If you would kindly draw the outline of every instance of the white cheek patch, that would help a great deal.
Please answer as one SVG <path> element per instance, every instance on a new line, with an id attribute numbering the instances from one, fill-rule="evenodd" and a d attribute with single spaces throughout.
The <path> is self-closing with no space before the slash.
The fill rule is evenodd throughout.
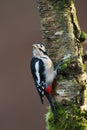
<path id="1" fill-rule="evenodd" d="M 35 65 L 36 74 L 37 78 L 37 83 L 39 84 L 40 83 L 40 79 L 39 68 L 39 61 L 37 61 Z"/>

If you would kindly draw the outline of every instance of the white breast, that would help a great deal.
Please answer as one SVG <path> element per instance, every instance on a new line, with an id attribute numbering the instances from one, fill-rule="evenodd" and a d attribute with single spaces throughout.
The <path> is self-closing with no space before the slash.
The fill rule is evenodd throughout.
<path id="1" fill-rule="evenodd" d="M 46 58 L 43 59 L 45 60 L 42 59 L 45 65 L 45 71 L 46 69 L 45 73 L 46 77 L 46 81 L 48 85 L 52 83 L 55 77 L 55 73 L 53 64 L 50 58 L 48 57 Z"/>

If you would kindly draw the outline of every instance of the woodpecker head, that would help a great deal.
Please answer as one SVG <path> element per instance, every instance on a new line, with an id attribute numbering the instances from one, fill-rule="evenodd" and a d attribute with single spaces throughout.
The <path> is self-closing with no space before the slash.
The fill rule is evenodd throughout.
<path id="1" fill-rule="evenodd" d="M 42 56 L 46 56 L 47 54 L 45 47 L 43 44 L 33 44 L 33 56 L 38 56 L 38 57 Z"/>

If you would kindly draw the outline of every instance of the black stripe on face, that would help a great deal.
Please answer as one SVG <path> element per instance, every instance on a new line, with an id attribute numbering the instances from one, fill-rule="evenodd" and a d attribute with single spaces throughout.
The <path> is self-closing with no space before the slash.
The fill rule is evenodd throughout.
<path id="1" fill-rule="evenodd" d="M 44 51 L 40 48 L 38 49 L 44 53 L 42 54 L 48 55 L 46 51 Z"/>

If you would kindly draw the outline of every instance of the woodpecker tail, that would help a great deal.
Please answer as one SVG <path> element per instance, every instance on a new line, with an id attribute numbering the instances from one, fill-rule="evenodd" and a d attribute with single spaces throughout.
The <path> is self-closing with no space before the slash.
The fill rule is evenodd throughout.
<path id="1" fill-rule="evenodd" d="M 40 96 L 41 102 L 43 105 L 43 96 Z"/>
<path id="2" fill-rule="evenodd" d="M 45 93 L 45 95 L 47 98 L 50 104 L 52 112 L 53 112 L 54 116 L 56 116 L 56 110 L 54 102 L 52 97 L 49 93 Z"/>

